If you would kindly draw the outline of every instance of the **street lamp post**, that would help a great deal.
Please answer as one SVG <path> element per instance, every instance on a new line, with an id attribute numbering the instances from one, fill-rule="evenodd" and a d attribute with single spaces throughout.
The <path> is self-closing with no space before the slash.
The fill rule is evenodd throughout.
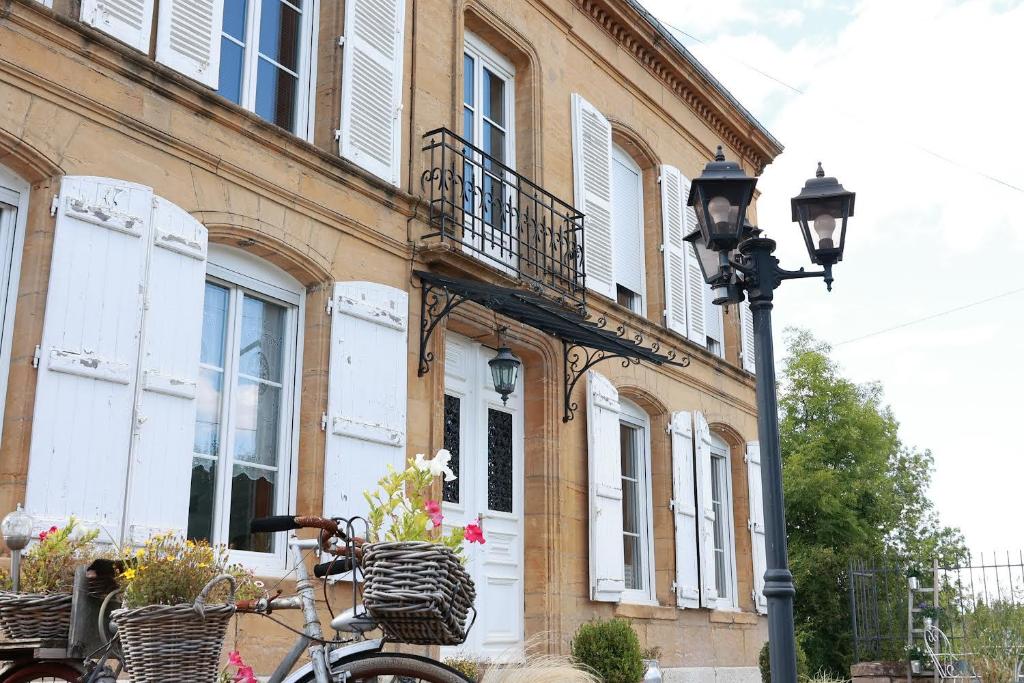
<path id="1" fill-rule="evenodd" d="M 746 294 L 753 316 L 757 403 L 766 544 L 766 568 L 763 592 L 768 604 L 770 666 L 773 683 L 797 683 L 796 650 L 793 608 L 795 589 L 788 562 L 771 315 L 774 293 L 784 280 L 822 276 L 831 291 L 833 265 L 842 259 L 848 217 L 853 215 L 855 194 L 844 189 L 834 178 L 825 177 L 820 162 L 815 176 L 792 201 L 793 220 L 800 224 L 811 261 L 823 267 L 822 271 L 783 270 L 774 254 L 776 241 L 760 236 L 760 231 L 744 219 L 756 179 L 747 177 L 735 162 L 726 162 L 720 146 L 715 160 L 707 165 L 703 174 L 693 181 L 688 201 L 697 214 L 699 228 L 686 238 L 694 247 L 706 282 L 715 293 L 714 304 L 740 303 Z"/>

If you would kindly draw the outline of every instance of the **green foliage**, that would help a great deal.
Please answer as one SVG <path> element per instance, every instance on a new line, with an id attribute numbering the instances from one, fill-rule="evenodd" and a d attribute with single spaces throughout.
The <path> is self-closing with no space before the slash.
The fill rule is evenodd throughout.
<path id="1" fill-rule="evenodd" d="M 459 657 L 461 658 L 446 658 L 443 663 L 452 668 L 471 680 L 475 681 L 480 678 L 481 670 L 480 664 L 475 660 Z"/>
<path id="2" fill-rule="evenodd" d="M 440 502 L 428 498 L 436 477 L 443 475 L 449 480 L 454 479 L 454 475 L 446 465 L 450 454 L 442 449 L 432 460 L 425 460 L 422 454 L 417 455 L 414 463 L 401 472 L 388 464 L 387 473 L 379 479 L 377 489 L 363 494 L 369 506 L 368 519 L 368 541 L 430 541 L 444 545 L 462 557 L 462 545 L 465 538 L 465 528 L 452 528 L 448 534 L 442 534 L 440 524 Z"/>
<path id="3" fill-rule="evenodd" d="M 965 635 L 962 648 L 969 653 L 966 657 L 977 675 L 986 683 L 1014 683 L 1016 679 L 1016 668 L 1018 661 L 1024 654 L 1024 605 L 1005 601 L 996 601 L 989 604 L 979 603 L 964 616 Z"/>
<path id="4" fill-rule="evenodd" d="M 71 592 L 74 584 L 74 575 L 77 567 L 92 561 L 96 554 L 94 542 L 99 532 L 95 530 L 78 534 L 78 523 L 73 516 L 63 528 L 52 527 L 39 535 L 39 541 L 32 546 L 22 561 L 20 591 L 27 593 Z"/>
<path id="5" fill-rule="evenodd" d="M 595 621 L 581 625 L 574 636 L 572 643 L 572 657 L 579 663 L 591 669 L 606 683 L 639 683 L 644 675 L 645 669 L 638 637 L 629 622 L 623 619 L 613 619 L 605 621 Z"/>
<path id="6" fill-rule="evenodd" d="M 763 683 L 772 683 L 771 678 L 769 647 L 769 643 L 765 642 L 760 651 L 758 661 L 758 665 Z M 808 669 L 807 655 L 798 640 L 796 645 L 797 667 L 797 671 L 798 679 L 802 681 L 806 678 Z"/>
<path id="7" fill-rule="evenodd" d="M 780 389 L 780 427 L 790 559 L 796 585 L 795 617 L 811 670 L 845 676 L 853 659 L 847 572 L 850 559 L 888 555 L 929 565 L 933 557 L 950 564 L 965 555 L 964 541 L 958 530 L 940 525 L 928 492 L 934 466 L 932 453 L 905 446 L 898 437 L 898 423 L 885 401 L 879 383 L 857 384 L 842 376 L 836 363 L 829 358 L 831 348 L 804 331 L 792 331 Z"/>

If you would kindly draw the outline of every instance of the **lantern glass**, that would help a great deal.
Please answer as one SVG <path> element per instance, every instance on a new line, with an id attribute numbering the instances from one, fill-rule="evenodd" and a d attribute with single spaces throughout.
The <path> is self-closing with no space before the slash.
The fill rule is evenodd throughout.
<path id="1" fill-rule="evenodd" d="M 848 218 L 853 215 L 855 194 L 844 189 L 834 177 L 825 177 L 820 162 L 815 177 L 808 180 L 800 194 L 792 199 L 792 208 L 793 220 L 799 223 L 811 261 L 820 265 L 832 265 L 842 260 Z"/>
<path id="2" fill-rule="evenodd" d="M 20 503 L 16 510 L 7 514 L 0 523 L 0 531 L 8 548 L 13 551 L 21 550 L 27 546 L 31 538 L 33 519 L 31 515 L 22 509 Z"/>
<path id="3" fill-rule="evenodd" d="M 700 230 L 695 230 L 684 238 L 691 246 L 686 248 L 692 248 L 696 255 L 705 282 L 712 285 L 720 282 L 728 276 L 723 273 L 722 259 L 720 253 L 709 248 L 706 243 Z"/>
<path id="4" fill-rule="evenodd" d="M 707 245 L 715 252 L 734 248 L 741 239 L 746 211 L 752 199 L 757 179 L 746 175 L 738 163 L 734 161 L 726 161 L 720 145 L 715 159 L 706 165 L 701 175 L 692 181 L 687 203 L 695 212 L 699 228 Z"/>
<path id="5" fill-rule="evenodd" d="M 511 351 L 508 347 L 500 347 L 496 356 L 488 362 L 491 372 L 493 384 L 496 391 L 501 396 L 503 404 L 507 404 L 508 396 L 515 391 L 517 385 L 518 373 L 521 362 Z"/>

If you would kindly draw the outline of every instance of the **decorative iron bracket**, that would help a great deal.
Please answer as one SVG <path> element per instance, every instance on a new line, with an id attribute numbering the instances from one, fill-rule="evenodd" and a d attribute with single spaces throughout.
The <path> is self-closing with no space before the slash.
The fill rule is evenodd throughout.
<path id="1" fill-rule="evenodd" d="M 423 280 L 422 285 L 419 358 L 418 376 L 423 377 L 429 370 L 429 365 L 435 358 L 433 352 L 428 350 L 429 340 L 438 324 L 456 308 L 463 303 L 469 300 L 467 297 L 453 293 L 445 287 L 440 287 Z"/>
<path id="2" fill-rule="evenodd" d="M 626 353 L 616 353 L 591 348 L 563 340 L 564 389 L 562 422 L 567 423 L 574 419 L 576 412 L 579 408 L 578 403 L 572 400 L 572 394 L 578 382 L 589 370 L 602 361 L 619 358 L 623 367 L 627 368 L 631 365 L 638 365 L 642 358 Z M 685 356 L 678 360 L 675 350 L 669 350 L 663 363 L 685 368 L 690 365 L 691 360 L 689 356 Z M 634 332 L 631 342 L 641 349 L 644 341 L 643 335 Z M 627 333 L 624 325 L 620 324 L 616 328 L 615 332 L 618 337 L 625 338 Z M 598 327 L 605 328 L 608 322 L 606 318 L 602 317 L 597 320 Z M 660 353 L 660 344 L 656 342 L 648 350 L 656 353 Z"/>

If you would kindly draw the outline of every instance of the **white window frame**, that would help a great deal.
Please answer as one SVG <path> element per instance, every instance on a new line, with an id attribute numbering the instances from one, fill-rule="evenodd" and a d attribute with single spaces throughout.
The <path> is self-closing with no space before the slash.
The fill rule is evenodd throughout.
<path id="1" fill-rule="evenodd" d="M 613 142 L 612 149 L 612 172 L 614 176 L 614 163 L 619 162 L 637 174 L 638 190 L 637 219 L 639 228 L 640 270 L 640 290 L 636 292 L 634 302 L 626 308 L 639 315 L 643 315 L 647 304 L 646 283 L 644 217 L 644 193 L 642 169 L 630 155 L 618 145 Z M 625 286 L 620 284 L 616 273 L 612 273 L 616 286 Z M 614 223 L 614 212 L 622 210 L 613 203 L 613 227 Z M 622 259 L 613 259 L 613 267 L 620 263 Z M 617 237 L 613 233 L 613 243 Z"/>
<path id="2" fill-rule="evenodd" d="M 718 587 L 718 599 L 715 609 L 725 611 L 735 611 L 739 609 L 736 561 L 736 549 L 734 515 L 734 498 L 733 494 L 731 450 L 727 443 L 716 434 L 711 433 L 711 459 L 710 464 L 713 473 L 716 459 L 724 461 L 723 496 L 721 507 L 724 517 L 721 521 L 723 525 L 723 540 L 725 555 L 725 570 L 728 595 L 722 596 L 721 586 Z M 715 547 L 710 547 L 711 552 L 716 553 Z"/>
<path id="3" fill-rule="evenodd" d="M 474 71 L 473 78 L 475 102 L 473 106 L 473 136 L 471 141 L 474 146 L 483 149 L 482 141 L 484 117 L 480 100 L 482 93 L 483 66 L 487 66 L 490 71 L 504 80 L 506 97 L 505 107 L 506 157 L 504 165 L 511 169 L 515 169 L 515 69 L 514 65 L 475 34 L 467 31 L 464 36 L 464 53 L 474 58 Z M 464 91 L 461 100 L 460 114 L 467 107 Z"/>
<path id="4" fill-rule="evenodd" d="M 656 576 L 654 545 L 651 460 L 650 419 L 646 413 L 633 402 L 620 397 L 620 423 L 641 431 L 640 444 L 642 449 L 638 470 L 641 476 L 638 489 L 640 495 L 639 506 L 643 519 L 639 526 L 640 534 L 641 557 L 646 583 L 644 590 L 627 589 L 622 591 L 620 602 L 632 604 L 657 605 L 655 580 Z"/>
<path id="5" fill-rule="evenodd" d="M 279 436 L 279 483 L 277 487 L 274 514 L 287 514 L 294 511 L 297 498 L 297 469 L 304 324 L 305 290 L 299 283 L 277 267 L 240 250 L 211 243 L 209 250 L 206 281 L 230 288 L 229 327 L 226 340 L 224 379 L 234 375 L 237 358 L 233 357 L 238 321 L 236 302 L 240 302 L 244 293 L 285 308 L 285 373 L 283 373 L 281 430 Z M 227 434 L 217 464 L 213 544 L 224 542 L 230 518 L 230 467 L 233 461 L 233 424 L 228 412 L 229 399 L 234 395 L 228 391 L 229 381 L 224 381 L 221 433 Z M 275 546 L 273 553 L 231 550 L 230 561 L 242 564 L 262 576 L 282 576 L 286 573 L 288 560 L 285 538 L 274 538 Z M 289 374 L 293 374 L 292 381 L 286 381 Z"/>
<path id="6" fill-rule="evenodd" d="M 315 106 L 318 28 L 320 0 L 307 0 L 307 6 L 303 9 L 300 30 L 296 95 L 295 130 L 288 131 L 310 143 L 313 139 Z M 247 0 L 245 24 L 245 42 L 243 52 L 240 100 L 238 105 L 255 114 L 255 108 L 259 55 L 259 37 L 261 0 Z M 217 40 L 226 39 L 237 44 L 237 40 L 223 31 L 223 20 Z M 282 0 L 287 4 L 294 6 L 290 0 Z"/>
<path id="7" fill-rule="evenodd" d="M 9 239 L 0 242 L 0 287 L 6 287 L 4 305 L 0 310 L 2 329 L 0 336 L 0 427 L 3 423 L 11 358 L 15 315 L 17 303 L 22 255 L 24 247 L 30 188 L 29 183 L 0 164 L 0 203 L 10 207 L 0 211 L 0 224 L 8 233 Z"/>

